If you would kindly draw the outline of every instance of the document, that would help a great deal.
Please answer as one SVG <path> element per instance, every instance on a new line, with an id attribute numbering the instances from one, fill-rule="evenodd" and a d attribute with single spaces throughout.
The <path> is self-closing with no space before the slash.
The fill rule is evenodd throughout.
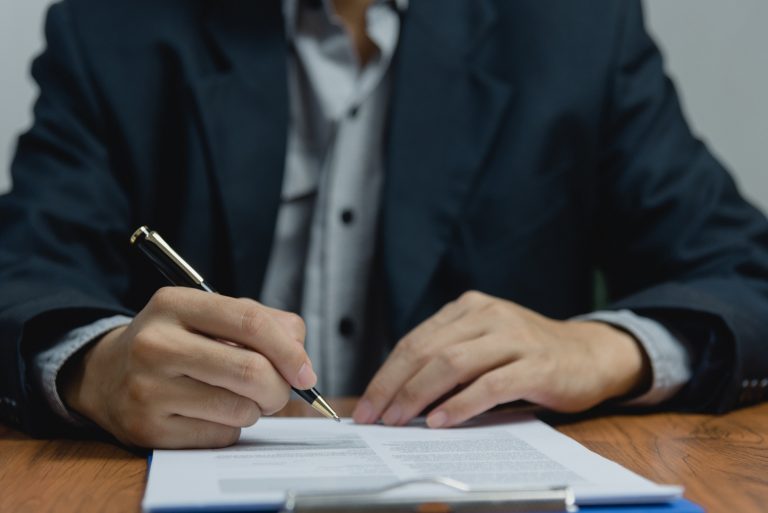
<path id="1" fill-rule="evenodd" d="M 594 453 L 534 417 L 498 412 L 459 428 L 432 430 L 418 422 L 406 427 L 391 427 L 380 425 L 357 425 L 347 418 L 340 424 L 323 419 L 295 418 L 266 418 L 244 431 L 238 444 L 228 448 L 212 450 L 158 450 L 153 454 L 143 506 L 145 512 L 181 508 L 230 508 L 246 504 L 259 509 L 276 510 L 283 504 L 288 491 L 306 492 L 370 490 L 414 478 L 444 477 L 453 479 L 479 490 L 505 490 L 568 485 L 572 487 L 578 505 L 667 502 L 681 496 L 681 487 L 657 485 Z M 409 488 L 399 493 L 418 495 L 425 492 L 424 485 Z"/>

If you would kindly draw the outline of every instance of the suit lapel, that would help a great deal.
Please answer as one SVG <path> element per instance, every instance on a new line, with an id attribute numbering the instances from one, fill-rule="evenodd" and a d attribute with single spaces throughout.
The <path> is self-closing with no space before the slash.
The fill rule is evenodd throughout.
<path id="1" fill-rule="evenodd" d="M 473 62 L 473 54 L 495 23 L 495 14 L 489 2 L 480 1 L 443 0 L 439 2 L 411 2 L 403 25 L 396 63 L 387 149 L 387 173 L 383 199 L 382 226 L 384 270 L 388 282 L 395 335 L 400 335 L 419 319 L 411 319 L 416 308 L 448 247 L 469 190 L 493 142 L 511 95 L 511 85 L 487 74 Z"/>
<path id="2" fill-rule="evenodd" d="M 411 2 L 402 29 L 395 69 L 387 148 L 387 175 L 383 196 L 382 228 L 384 268 L 389 285 L 396 332 L 400 333 L 410 325 L 409 315 L 416 307 L 447 248 L 468 191 L 492 143 L 511 94 L 511 86 L 473 65 L 473 53 L 494 25 L 495 15 L 489 1 L 443 0 L 439 2 Z M 234 294 L 259 294 L 266 270 L 280 201 L 288 126 L 287 48 L 280 1 L 274 0 L 254 2 L 220 0 L 211 3 L 205 29 L 224 60 L 223 71 L 199 78 L 190 85 L 225 218 L 226 231 L 232 251 Z"/>
<path id="3" fill-rule="evenodd" d="M 214 184 L 220 195 L 233 266 L 234 289 L 226 293 L 255 295 L 260 292 L 269 256 L 280 199 L 285 156 L 288 115 L 286 64 L 288 52 L 279 0 L 240 2 L 231 0 L 218 0 L 209 4 L 211 11 L 207 16 L 207 32 L 223 59 L 222 70 L 201 78 L 190 85 L 211 166 L 214 172 Z"/>

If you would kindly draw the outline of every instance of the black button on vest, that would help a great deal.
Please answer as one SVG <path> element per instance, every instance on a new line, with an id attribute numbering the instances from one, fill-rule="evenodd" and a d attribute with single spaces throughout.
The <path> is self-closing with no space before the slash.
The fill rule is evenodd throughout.
<path id="1" fill-rule="evenodd" d="M 353 336 L 355 329 L 355 324 L 353 320 L 345 316 L 339 323 L 339 330 L 340 334 L 346 337 Z"/>
<path id="2" fill-rule="evenodd" d="M 341 214 L 341 218 L 342 222 L 346 225 L 353 223 L 355 218 L 354 211 L 350 209 L 344 209 Z"/>

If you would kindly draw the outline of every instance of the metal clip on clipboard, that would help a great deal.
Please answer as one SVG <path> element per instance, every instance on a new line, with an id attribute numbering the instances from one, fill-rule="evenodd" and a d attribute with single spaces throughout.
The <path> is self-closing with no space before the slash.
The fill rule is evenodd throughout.
<path id="1" fill-rule="evenodd" d="M 569 513 L 578 511 L 575 502 L 573 491 L 568 487 L 532 489 L 492 490 L 473 490 L 463 483 L 452 479 L 439 477 L 428 479 L 417 479 L 398 482 L 381 488 L 339 493 L 335 492 L 310 493 L 289 491 L 286 496 L 286 501 L 282 513 L 348 513 L 353 512 L 398 513 L 402 512 L 425 513 L 521 513 L 548 512 Z M 462 493 L 409 496 L 387 494 L 414 485 L 439 485 Z"/>

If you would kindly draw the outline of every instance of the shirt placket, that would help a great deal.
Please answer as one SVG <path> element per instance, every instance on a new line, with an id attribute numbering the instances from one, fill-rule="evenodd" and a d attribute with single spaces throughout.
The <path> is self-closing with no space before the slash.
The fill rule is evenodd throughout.
<path id="1" fill-rule="evenodd" d="M 326 115 L 329 144 L 324 155 L 306 265 L 302 309 L 307 325 L 307 349 L 314 362 L 321 380 L 318 385 L 325 394 L 335 395 L 349 392 L 361 352 L 362 336 L 366 310 L 367 284 L 372 258 L 382 174 L 381 143 L 388 90 L 386 76 L 390 58 L 394 51 L 399 27 L 396 14 L 383 4 L 369 9 L 369 26 L 372 38 L 382 50 L 381 55 L 360 73 L 352 44 L 338 20 L 318 19 L 316 10 L 309 19 L 309 28 L 322 39 L 312 39 L 311 34 L 297 34 L 297 54 L 307 72 L 308 85 L 314 88 L 319 111 Z"/>

